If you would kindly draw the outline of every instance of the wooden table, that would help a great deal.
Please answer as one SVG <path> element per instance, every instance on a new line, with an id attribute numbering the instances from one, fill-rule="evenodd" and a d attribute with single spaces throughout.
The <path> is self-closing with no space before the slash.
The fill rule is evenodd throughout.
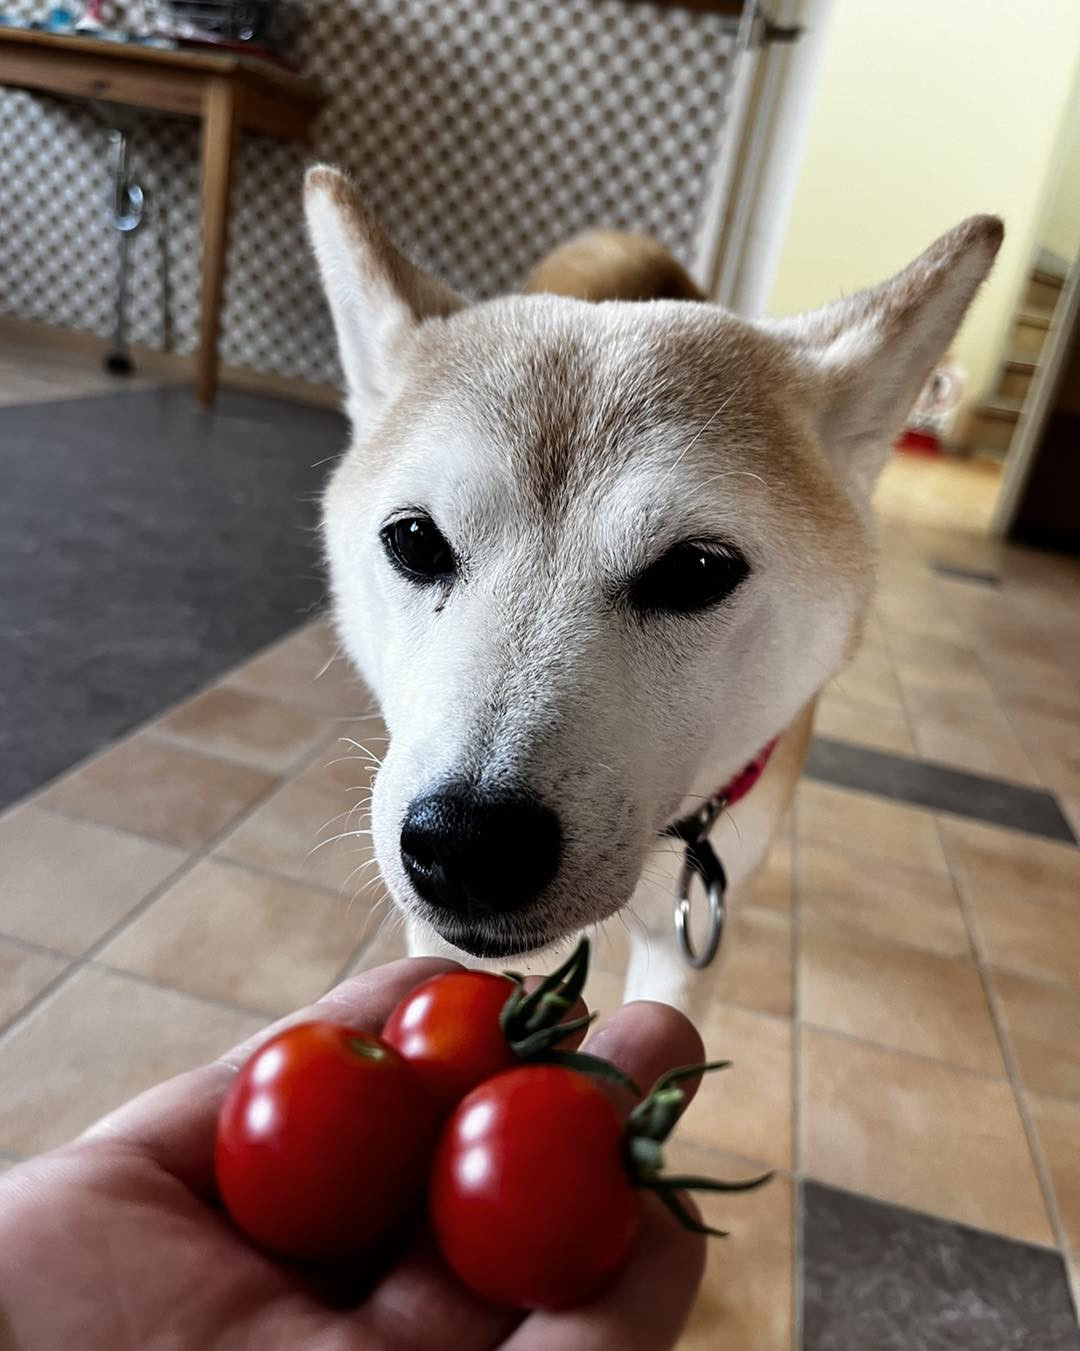
<path id="1" fill-rule="evenodd" d="M 211 406 L 217 389 L 217 351 L 228 229 L 230 192 L 236 139 L 241 129 L 280 138 L 306 139 L 323 98 L 316 83 L 264 60 L 243 55 L 188 49 L 173 50 L 0 27 L 0 84 L 77 99 L 112 103 L 201 119 L 201 231 L 202 235 L 199 344 L 196 360 L 196 395 L 203 406 Z"/>

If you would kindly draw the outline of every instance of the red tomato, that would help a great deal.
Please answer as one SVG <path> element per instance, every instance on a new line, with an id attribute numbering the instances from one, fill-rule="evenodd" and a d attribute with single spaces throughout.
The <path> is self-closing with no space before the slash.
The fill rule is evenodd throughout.
<path id="1" fill-rule="evenodd" d="M 218 1185 L 225 1207 L 238 1227 L 256 1243 L 285 1256 L 305 1259 L 341 1257 L 359 1250 L 400 1223 L 422 1191 L 438 1126 L 438 1115 L 418 1077 L 393 1050 L 370 1035 L 326 1020 L 292 1026 L 266 1042 L 242 1067 L 223 1104 L 218 1125 L 215 1160 Z"/>
<path id="2" fill-rule="evenodd" d="M 562 1067 L 537 1065 L 512 1070 L 479 1086 L 461 1102 L 443 1129 L 429 1188 L 429 1208 L 437 1240 L 445 1259 L 463 1282 L 488 1300 L 523 1308 L 556 1309 L 577 1306 L 593 1294 L 625 1259 L 641 1224 L 642 1202 L 623 1161 L 623 1129 L 613 1104 L 591 1078 Z"/>
<path id="3" fill-rule="evenodd" d="M 487 1079 L 519 1063 L 498 1019 L 516 985 L 506 976 L 478 971 L 459 971 L 437 975 L 420 984 L 397 1005 L 382 1031 L 382 1040 L 393 1048 L 421 1074 L 430 1093 L 447 1111 L 458 1103 L 469 1091 Z"/>

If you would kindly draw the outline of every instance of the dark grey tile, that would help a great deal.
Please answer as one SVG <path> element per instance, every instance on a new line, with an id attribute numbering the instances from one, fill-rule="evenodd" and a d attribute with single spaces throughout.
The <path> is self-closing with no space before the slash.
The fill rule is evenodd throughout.
<path id="1" fill-rule="evenodd" d="M 993 572 L 947 564 L 942 562 L 934 562 L 931 566 L 933 572 L 940 576 L 952 579 L 995 588 L 999 588 L 1001 584 L 1001 579 L 999 575 Z"/>
<path id="2" fill-rule="evenodd" d="M 1080 1351 L 1080 1331 L 1073 1313 L 1063 1261 L 1059 1254 L 811 1182 L 803 1183 L 803 1351 Z"/>
<path id="3" fill-rule="evenodd" d="M 817 736 L 812 741 L 804 771 L 808 778 L 841 787 L 858 790 L 917 806 L 945 812 L 1071 844 L 1078 843 L 1072 829 L 1053 795 L 1046 791 L 905 756 Z"/>
<path id="4" fill-rule="evenodd" d="M 15 799 L 285 632 L 322 603 L 323 583 L 315 527 L 317 494 L 346 437 L 344 420 L 332 412 L 267 398 L 225 392 L 213 413 L 201 412 L 185 390 L 158 390 L 0 409 L 0 804 Z"/>

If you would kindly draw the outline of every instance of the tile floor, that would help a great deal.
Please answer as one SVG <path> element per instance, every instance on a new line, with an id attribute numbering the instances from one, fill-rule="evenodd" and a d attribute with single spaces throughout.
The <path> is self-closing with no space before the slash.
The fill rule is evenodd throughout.
<path id="1" fill-rule="evenodd" d="M 710 1053 L 732 1056 L 735 1068 L 708 1081 L 686 1119 L 677 1159 L 697 1170 L 777 1168 L 771 1187 L 714 1205 L 733 1237 L 713 1246 L 705 1288 L 681 1346 L 687 1351 L 963 1346 L 1080 1347 L 1066 1286 L 1080 1246 L 1080 848 L 1067 841 L 894 800 L 887 793 L 806 779 L 751 902 L 732 921 L 719 997 L 704 1030 Z M 351 973 L 404 951 L 363 834 L 362 800 L 385 732 L 319 620 L 308 623 L 9 808 L 0 823 L 0 1168 L 70 1136 L 122 1096 L 221 1049 Z M 1080 816 L 1080 566 L 1066 560 L 995 546 L 952 525 L 908 520 L 901 509 L 917 494 L 904 464 L 902 491 L 883 517 L 881 588 L 861 654 L 823 698 L 820 730 L 832 740 L 936 765 L 1039 790 L 1076 825 Z M 866 1251 L 890 1242 L 910 1273 L 906 1315 L 874 1292 L 861 1311 L 852 1258 L 865 1233 Z M 627 930 L 615 921 L 597 941 L 592 996 L 603 1007 L 618 999 Z M 961 1257 L 932 1269 L 891 1233 L 925 1232 Z M 875 1329 L 883 1308 L 901 1320 L 902 1340 Z M 960 1307 L 969 1319 L 950 1342 L 940 1330 Z M 1001 1295 L 1000 1271 L 1017 1272 L 1016 1300 Z M 938 572 L 938 565 L 992 574 L 993 581 Z"/>

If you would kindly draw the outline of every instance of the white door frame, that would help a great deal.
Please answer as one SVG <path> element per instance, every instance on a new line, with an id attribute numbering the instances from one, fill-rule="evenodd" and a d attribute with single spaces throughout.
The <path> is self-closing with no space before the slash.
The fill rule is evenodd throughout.
<path id="1" fill-rule="evenodd" d="M 775 0 L 764 7 L 775 23 L 804 29 L 796 42 L 752 45 L 742 58 L 730 96 L 694 271 L 710 297 L 750 318 L 764 313 L 775 277 L 803 157 L 811 107 L 818 83 L 833 0 Z M 753 16 L 758 7 L 748 0 L 746 13 L 750 13 L 749 41 L 754 42 Z"/>

